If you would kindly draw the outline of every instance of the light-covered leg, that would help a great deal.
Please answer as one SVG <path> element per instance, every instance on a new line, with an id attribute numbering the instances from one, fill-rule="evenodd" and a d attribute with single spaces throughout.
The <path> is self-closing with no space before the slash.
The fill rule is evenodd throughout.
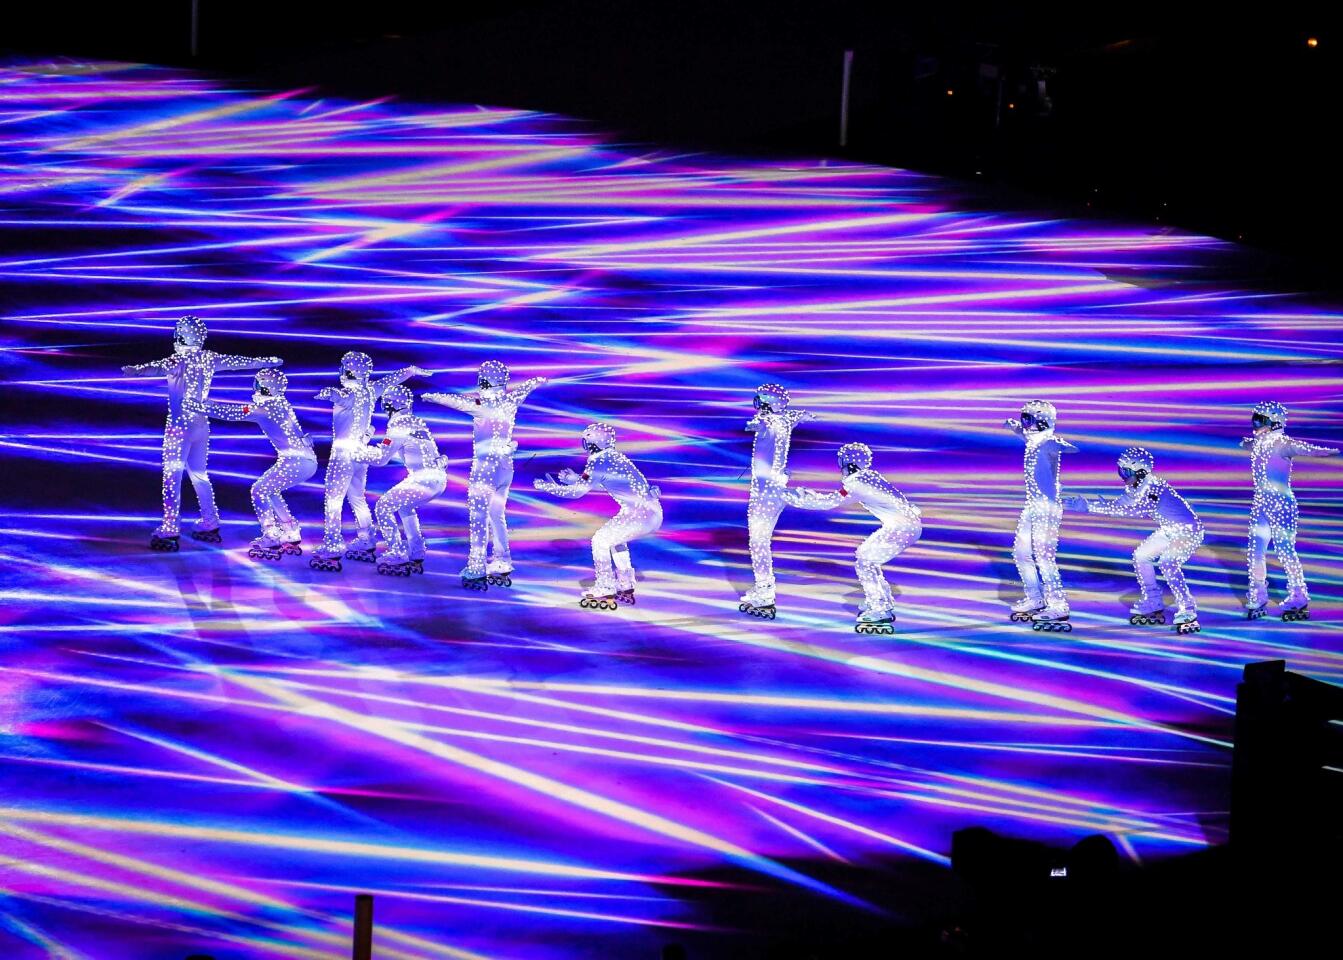
<path id="1" fill-rule="evenodd" d="M 1036 565 L 1033 538 L 1034 527 L 1030 509 L 1026 507 L 1019 517 L 1014 540 L 1013 556 L 1025 594 L 1025 598 L 1033 606 L 1037 607 L 1043 605 L 1043 591 L 1039 573 Z"/>
<path id="2" fill-rule="evenodd" d="M 436 475 L 425 471 L 403 481 L 404 491 L 402 498 L 405 502 L 398 510 L 405 532 L 407 543 L 407 555 L 410 560 L 423 560 L 427 553 L 418 515 L 418 508 L 427 503 L 443 492 L 446 485 L 446 476 L 440 472 Z"/>
<path id="3" fill-rule="evenodd" d="M 180 532 L 181 495 L 182 472 L 185 468 L 184 451 L 186 440 L 187 422 L 170 418 L 166 421 L 162 450 L 162 486 L 163 520 L 156 533 L 163 537 L 177 537 Z"/>
<path id="4" fill-rule="evenodd" d="M 628 544 L 616 544 L 611 551 L 617 584 L 620 590 L 632 590 L 635 585 L 635 577 Z"/>
<path id="5" fill-rule="evenodd" d="M 1164 607 L 1162 592 L 1157 581 L 1156 564 L 1171 547 L 1171 539 L 1163 530 L 1157 530 L 1144 540 L 1133 552 L 1132 559 L 1141 595 L 1140 608 L 1145 612 L 1153 612 Z M 1171 579 L 1167 576 L 1168 584 Z"/>
<path id="6" fill-rule="evenodd" d="M 276 466 L 280 469 L 276 479 L 276 487 L 271 494 L 270 501 L 275 518 L 282 531 L 282 538 L 289 542 L 298 542 L 300 535 L 299 526 L 293 516 L 283 495 L 285 491 L 310 479 L 316 472 L 317 466 L 316 457 L 301 457 L 288 456 L 281 457 Z"/>
<path id="7" fill-rule="evenodd" d="M 1183 573 L 1183 567 L 1203 541 L 1204 533 L 1200 527 L 1191 527 L 1172 538 L 1170 546 L 1160 557 L 1160 567 L 1175 600 L 1178 609 L 1177 613 L 1189 612 L 1196 613 L 1197 607 Z"/>
<path id="8" fill-rule="evenodd" d="M 756 591 L 770 594 L 772 599 L 775 583 L 772 559 L 772 537 L 784 504 L 782 496 L 783 488 L 775 484 L 753 484 L 748 509 L 748 544 Z"/>
<path id="9" fill-rule="evenodd" d="M 489 508 L 494 492 L 494 480 L 495 470 L 488 460 L 478 458 L 473 460 L 468 485 L 468 504 L 469 550 L 467 567 L 462 575 L 477 578 L 486 576 L 486 560 L 489 531 Z"/>
<path id="10" fill-rule="evenodd" d="M 596 582 L 592 593 L 599 595 L 609 595 L 619 589 L 633 589 L 633 571 L 628 549 L 629 542 L 653 532 L 660 527 L 662 519 L 661 507 L 656 500 L 637 505 L 626 505 L 594 535 L 592 544 Z"/>
<path id="11" fill-rule="evenodd" d="M 200 530 L 216 530 L 220 524 L 213 487 L 208 475 L 207 468 L 210 435 L 208 418 L 198 417 L 191 421 L 186 430 L 184 456 L 185 466 L 199 505 L 200 519 L 196 527 Z"/>
<path id="12" fill-rule="evenodd" d="M 350 506 L 360 534 L 371 533 L 373 522 L 372 513 L 369 507 L 366 492 L 366 485 L 369 463 L 356 460 L 351 463 L 351 473 L 346 494 L 347 501 Z"/>
<path id="13" fill-rule="evenodd" d="M 1296 541 L 1300 510 L 1294 497 L 1281 499 L 1270 507 L 1268 516 L 1275 554 L 1282 566 L 1288 583 L 1288 596 L 1285 602 L 1288 606 L 1303 605 L 1309 600 L 1303 567 L 1296 549 Z"/>
<path id="14" fill-rule="evenodd" d="M 1061 578 L 1056 559 L 1062 511 L 1060 505 L 1037 509 L 1032 524 L 1031 540 L 1047 609 L 1067 612 L 1068 602 L 1062 586 Z"/>
<path id="15" fill-rule="evenodd" d="M 408 477 L 397 484 L 378 499 L 374 512 L 379 533 L 387 545 L 387 556 L 405 557 L 405 548 L 397 520 L 402 507 L 410 501 L 410 491 L 414 486 Z"/>
<path id="16" fill-rule="evenodd" d="M 344 503 L 349 491 L 354 466 L 348 457 L 334 453 L 329 458 L 324 479 L 324 526 L 322 550 L 334 554 L 343 553 L 346 546 L 342 528 Z"/>
<path id="17" fill-rule="evenodd" d="M 514 472 L 514 464 L 510 457 L 501 462 L 496 473 L 494 487 L 489 499 L 488 510 L 488 526 L 489 538 L 493 548 L 493 554 L 490 565 L 494 572 L 512 571 L 511 553 L 506 518 L 507 504 Z"/>
<path id="18" fill-rule="evenodd" d="M 1268 544 L 1272 536 L 1272 531 L 1266 503 L 1257 496 L 1252 504 L 1247 547 L 1247 561 L 1249 585 L 1247 596 L 1247 605 L 1251 608 L 1261 607 L 1268 602 L 1266 553 Z"/>
<path id="19" fill-rule="evenodd" d="M 275 494 L 287 484 L 285 473 L 285 458 L 281 457 L 256 480 L 251 488 L 251 500 L 263 533 L 269 535 L 278 532 L 279 522 L 273 506 Z"/>
<path id="20" fill-rule="evenodd" d="M 917 520 L 904 524 L 884 526 L 867 537 L 857 550 L 855 570 L 864 591 L 866 609 L 869 613 L 888 616 L 893 614 L 894 602 L 890 585 L 882 569 L 883 565 L 900 554 L 921 536 L 921 525 Z"/>

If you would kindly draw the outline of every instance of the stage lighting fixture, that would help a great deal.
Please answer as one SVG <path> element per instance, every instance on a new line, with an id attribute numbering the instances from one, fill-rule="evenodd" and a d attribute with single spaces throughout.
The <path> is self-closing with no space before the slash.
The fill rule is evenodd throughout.
<path id="1" fill-rule="evenodd" d="M 1318 38 L 1312 37 L 1307 39 L 1307 46 L 1313 48 L 1318 47 L 1319 43 Z"/>
<path id="2" fill-rule="evenodd" d="M 952 89 L 947 89 L 946 94 L 949 97 L 954 95 L 954 90 Z"/>

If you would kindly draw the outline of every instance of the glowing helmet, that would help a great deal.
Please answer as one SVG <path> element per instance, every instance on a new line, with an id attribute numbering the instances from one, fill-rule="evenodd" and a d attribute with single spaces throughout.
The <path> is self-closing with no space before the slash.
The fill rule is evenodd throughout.
<path id="1" fill-rule="evenodd" d="M 413 392 L 404 385 L 396 385 L 386 390 L 381 397 L 381 407 L 389 416 L 398 412 L 410 410 L 413 403 Z"/>
<path id="2" fill-rule="evenodd" d="M 774 383 L 767 383 L 757 388 L 754 400 L 755 408 L 766 410 L 770 412 L 781 412 L 787 408 L 790 402 L 790 397 L 787 390 L 781 385 Z"/>
<path id="3" fill-rule="evenodd" d="M 1256 405 L 1252 412 L 1252 423 L 1254 427 L 1268 426 L 1272 429 L 1281 429 L 1285 427 L 1287 416 L 1287 410 L 1283 404 L 1273 401 L 1265 401 Z"/>
<path id="4" fill-rule="evenodd" d="M 371 357 L 365 353 L 356 351 L 351 351 L 344 354 L 341 359 L 341 373 L 343 378 L 349 379 L 366 380 L 373 370 L 373 362 Z"/>
<path id="5" fill-rule="evenodd" d="M 196 347 L 203 346 L 207 336 L 207 331 L 205 323 L 194 315 L 188 315 L 180 318 L 175 324 L 174 337 L 175 343 L 185 346 Z"/>
<path id="6" fill-rule="evenodd" d="M 838 452 L 838 460 L 840 468 L 844 473 L 849 474 L 857 473 L 868 469 L 872 466 L 873 456 L 870 447 L 862 443 L 849 443 L 840 448 Z"/>
<path id="7" fill-rule="evenodd" d="M 1143 447 L 1128 447 L 1120 456 L 1118 460 L 1118 474 L 1126 483 L 1135 480 L 1139 483 L 1152 473 L 1154 468 L 1154 456 Z"/>
<path id="8" fill-rule="evenodd" d="M 1053 404 L 1047 401 L 1039 400 L 1032 400 L 1023 405 L 1021 412 L 1021 421 L 1024 428 L 1028 431 L 1041 431 L 1053 428 L 1056 424 L 1057 412 Z"/>
<path id="9" fill-rule="evenodd" d="M 254 392 L 263 396 L 270 397 L 282 396 L 287 388 L 287 378 L 283 371 L 277 368 L 265 368 L 256 372 L 254 380 Z"/>
<path id="10" fill-rule="evenodd" d="M 497 388 L 505 388 L 509 379 L 509 371 L 505 364 L 496 360 L 488 360 L 480 365 L 478 377 L 478 381 L 480 389 Z"/>
<path id="11" fill-rule="evenodd" d="M 608 423 L 595 423 L 588 426 L 584 431 L 582 437 L 582 442 L 584 450 L 589 453 L 594 453 L 614 447 L 616 440 L 616 430 Z"/>

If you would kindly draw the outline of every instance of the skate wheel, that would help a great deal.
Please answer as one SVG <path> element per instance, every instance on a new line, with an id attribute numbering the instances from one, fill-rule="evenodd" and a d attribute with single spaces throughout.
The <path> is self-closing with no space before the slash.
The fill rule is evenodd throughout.
<path id="1" fill-rule="evenodd" d="M 1064 622 L 1056 629 L 1062 632 L 1072 632 L 1072 625 L 1068 622 Z"/>
<path id="2" fill-rule="evenodd" d="M 770 607 L 764 615 L 766 619 L 772 620 L 776 620 L 776 612 L 774 607 Z"/>
<path id="3" fill-rule="evenodd" d="M 748 606 L 744 601 L 739 604 L 739 612 L 744 613 L 748 611 Z"/>
<path id="4" fill-rule="evenodd" d="M 1045 629 L 1045 626 L 1041 622 L 1033 621 L 1031 624 L 1033 630 L 1037 631 L 1041 631 Z"/>

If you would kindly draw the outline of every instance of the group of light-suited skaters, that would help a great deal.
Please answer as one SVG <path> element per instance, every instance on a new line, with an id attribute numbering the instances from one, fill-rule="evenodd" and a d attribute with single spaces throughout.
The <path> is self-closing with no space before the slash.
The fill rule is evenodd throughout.
<path id="1" fill-rule="evenodd" d="M 316 394 L 333 405 L 332 442 L 324 480 L 324 538 L 308 562 L 317 570 L 339 572 L 344 559 L 376 563 L 379 573 L 404 576 L 423 572 L 425 547 L 416 509 L 445 491 L 445 462 L 425 421 L 413 413 L 414 396 L 403 382 L 430 373 L 413 365 L 372 380 L 373 362 L 365 353 L 349 352 L 340 359 L 339 383 Z M 167 382 L 168 409 L 163 448 L 163 522 L 149 542 L 158 552 L 179 550 L 181 479 L 185 468 L 198 498 L 201 516 L 190 536 L 198 541 L 221 542 L 218 513 L 206 468 L 210 419 L 254 422 L 275 447 L 276 461 L 250 488 L 262 534 L 251 542 L 249 556 L 269 560 L 302 553 L 300 530 L 283 497 L 284 491 L 313 477 L 319 465 L 314 449 L 285 395 L 287 383 L 280 358 L 231 356 L 205 349 L 206 326 L 191 315 L 176 323 L 173 355 L 122 369 L 125 374 L 160 372 Z M 1166 623 L 1158 567 L 1175 599 L 1174 625 L 1180 634 L 1199 631 L 1196 605 L 1181 570 L 1205 538 L 1203 525 L 1189 504 L 1155 471 L 1153 455 L 1141 447 L 1128 447 L 1117 460 L 1124 491 L 1114 500 L 1062 495 L 1060 457 L 1077 449 L 1056 433 L 1056 409 L 1046 401 L 1033 400 L 1004 425 L 1024 439 L 1025 504 L 1018 523 L 1013 553 L 1026 595 L 1012 606 L 1012 620 L 1029 621 L 1036 630 L 1071 631 L 1069 607 L 1055 558 L 1064 510 L 1153 520 L 1158 527 L 1132 554 L 1141 596 L 1129 613 L 1133 625 Z M 754 435 L 747 516 L 754 585 L 740 600 L 740 612 L 774 620 L 777 602 L 770 541 L 784 506 L 828 511 L 852 498 L 882 524 L 857 549 L 856 570 L 865 598 L 854 628 L 860 633 L 893 634 L 894 602 L 882 568 L 922 536 L 921 511 L 874 469 L 872 450 L 859 442 L 839 449 L 840 488 L 829 492 L 789 487 L 788 458 L 793 430 L 815 415 L 792 407 L 784 387 L 766 383 L 754 393 L 754 415 L 745 426 Z M 420 399 L 469 415 L 473 422 L 473 457 L 468 481 L 469 556 L 461 575 L 463 587 L 510 586 L 513 568 L 505 516 L 517 444 L 512 436 L 519 407 L 546 378 L 534 378 L 510 387 L 507 366 L 493 359 L 481 365 L 474 393 L 424 393 Z M 533 481 L 535 488 L 561 498 L 578 498 L 594 489 L 608 492 L 620 509 L 591 539 L 596 583 L 579 600 L 583 607 L 609 609 L 634 601 L 635 578 L 628 543 L 659 530 L 663 517 L 658 490 L 617 446 L 614 427 L 596 422 L 581 433 L 586 466 Z M 1274 401 L 1253 408 L 1252 435 L 1240 441 L 1249 450 L 1254 488 L 1249 531 L 1247 613 L 1252 620 L 1265 615 L 1268 603 L 1266 553 L 1270 539 L 1287 576 L 1288 594 L 1280 609 L 1283 620 L 1308 619 L 1308 591 L 1295 543 L 1299 508 L 1290 485 L 1293 458 L 1333 456 L 1340 450 L 1297 441 L 1285 433 L 1286 409 Z M 217 403 L 207 399 L 212 378 L 220 370 L 256 370 L 253 395 L 247 403 Z M 399 459 L 407 474 L 369 510 L 365 490 L 369 465 L 384 466 Z M 343 540 L 344 503 L 349 502 L 358 529 L 353 544 Z M 374 406 L 380 403 L 387 416 L 385 437 L 374 443 Z"/>

